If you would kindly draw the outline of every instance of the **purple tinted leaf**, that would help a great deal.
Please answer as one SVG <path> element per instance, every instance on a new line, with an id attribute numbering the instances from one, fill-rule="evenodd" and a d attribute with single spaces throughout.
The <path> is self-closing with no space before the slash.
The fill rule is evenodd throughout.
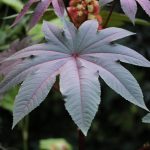
<path id="1" fill-rule="evenodd" d="M 19 65 L 12 70 L 11 71 L 4 79 L 0 84 L 0 93 L 2 93 L 6 91 L 12 87 L 23 81 L 27 76 L 28 75 L 35 71 L 36 70 L 45 66 L 49 64 L 52 64 L 58 62 L 56 61 L 60 61 L 68 57 L 68 56 L 62 54 L 58 55 L 54 54 L 55 55 L 49 55 L 49 51 L 48 53 L 32 59 L 28 59 L 24 61 Z"/>
<path id="2" fill-rule="evenodd" d="M 13 61 L 1 64 L 2 61 L 17 51 L 17 49 L 15 49 L 16 45 L 18 45 L 19 41 L 19 40 L 14 41 L 12 44 L 11 44 L 9 49 L 6 51 L 6 50 L 0 53 L 0 75 L 6 75 L 13 67 L 14 66 L 17 64 Z"/>
<path id="3" fill-rule="evenodd" d="M 44 21 L 42 31 L 43 29 L 43 31 L 45 35 L 45 37 L 49 44 L 56 45 L 56 47 L 58 47 L 57 45 L 59 45 L 60 49 L 61 47 L 60 52 L 65 53 L 70 53 L 72 51 L 73 47 L 73 43 L 68 40 L 65 35 L 63 30 L 49 23 Z"/>
<path id="4" fill-rule="evenodd" d="M 113 27 L 109 28 L 99 31 L 97 31 L 94 27 L 95 26 L 99 24 L 96 24 L 96 21 L 88 21 L 86 22 L 78 29 L 83 31 L 77 34 L 78 37 L 76 42 L 77 48 L 80 52 L 81 54 L 84 53 L 89 52 L 86 50 L 91 48 L 92 51 L 93 47 L 97 47 L 109 44 L 109 43 L 122 38 L 135 34 L 135 33 L 130 32 L 126 30 L 119 28 L 117 28 Z M 83 26 L 85 29 L 82 30 Z M 94 28 L 94 30 L 92 29 Z"/>
<path id="5" fill-rule="evenodd" d="M 88 44 L 90 40 L 91 42 L 91 43 L 96 40 L 97 40 L 97 37 L 92 35 L 97 35 L 95 34 L 99 31 L 97 30 L 98 28 L 98 22 L 95 20 L 89 20 L 85 22 L 79 27 L 78 31 L 79 30 L 77 33 L 77 37 L 75 43 L 76 41 L 76 48 L 74 48 L 78 50 L 78 52 L 84 49 L 86 47 L 83 45 L 87 45 L 87 42 Z"/>
<path id="6" fill-rule="evenodd" d="M 150 1 L 148 0 L 136 0 L 141 6 L 150 17 Z"/>
<path id="7" fill-rule="evenodd" d="M 25 67 L 24 66 L 20 64 L 16 67 L 15 68 L 15 69 L 10 71 L 6 76 L 2 82 L 0 84 L 0 94 L 5 92 L 16 85 L 22 82 L 27 76 L 28 75 L 37 69 L 37 68 L 24 70 L 20 70 L 23 68 L 21 67 Z"/>
<path id="8" fill-rule="evenodd" d="M 11 25 L 14 26 L 19 22 L 20 22 L 20 21 L 22 18 L 27 12 L 33 3 L 37 2 L 39 0 L 29 0 L 29 2 L 27 2 L 27 5 L 26 3 L 22 10 L 16 18 L 13 24 Z"/>
<path id="9" fill-rule="evenodd" d="M 73 40 L 72 43 L 74 41 L 76 37 L 77 29 L 74 25 L 74 24 L 69 21 L 68 21 L 65 19 L 62 20 L 64 24 L 64 32 L 66 36 L 67 39 L 69 40 Z"/>
<path id="10" fill-rule="evenodd" d="M 61 61 L 58 63 L 56 63 L 52 65 L 51 64 L 41 68 L 33 74 L 32 74 L 26 78 L 21 87 L 15 101 L 13 113 L 13 127 L 26 115 L 30 112 L 35 108 L 45 99 L 56 80 L 56 75 L 58 74 L 58 70 L 64 65 L 65 61 Z"/>
<path id="11" fill-rule="evenodd" d="M 120 0 L 121 4 L 121 6 L 126 15 L 130 18 L 130 19 L 134 24 L 135 18 L 135 17 L 137 10 L 137 5 L 135 0 Z"/>
<path id="12" fill-rule="evenodd" d="M 83 64 L 78 60 L 73 59 L 67 63 L 62 69 L 61 73 L 60 74 L 60 89 L 62 93 L 66 98 L 65 99 L 65 106 L 67 110 L 71 116 L 74 121 L 86 136 L 87 132 L 96 113 L 98 109 L 98 106 L 100 102 L 100 85 L 98 79 L 98 74 L 95 73 L 97 72 L 92 72 L 92 70 L 88 70 L 90 69 L 81 65 Z"/>
<path id="13" fill-rule="evenodd" d="M 148 0 L 120 0 L 122 8 L 125 13 L 130 19 L 134 24 L 135 18 L 135 17 L 137 10 L 137 6 L 136 1 L 139 3 L 146 13 L 150 16 L 150 1 Z M 99 0 L 101 6 L 102 6 L 110 2 L 115 1 L 113 0 Z"/>
<path id="14" fill-rule="evenodd" d="M 18 61 L 11 61 L 5 62 L 0 65 L 0 75 L 5 76 L 14 68 L 21 63 L 21 60 L 16 60 Z"/>
<path id="15" fill-rule="evenodd" d="M 45 55 L 49 56 L 47 55 L 52 56 L 52 54 L 54 58 L 54 56 L 58 56 L 60 55 L 65 57 L 70 56 L 64 53 L 58 52 L 56 52 L 60 49 L 58 49 L 58 45 L 56 51 L 54 51 L 56 47 L 55 48 L 52 44 L 51 46 L 48 44 L 36 44 L 38 45 L 34 45 L 26 48 L 18 52 L 4 60 L 3 61 L 3 62 L 11 60 L 14 60 L 22 58 L 25 59 L 23 58 L 34 56 Z"/>
<path id="16" fill-rule="evenodd" d="M 150 67 L 150 62 L 141 55 L 135 51 L 127 47 L 117 44 L 115 44 L 105 45 L 101 47 L 100 45 L 97 45 L 97 47 L 92 47 L 92 46 L 86 49 L 86 53 L 88 53 L 81 56 L 82 58 L 86 57 L 90 57 L 94 59 L 96 58 L 94 57 L 101 59 L 105 59 L 107 61 L 116 62 L 114 61 L 119 61 L 123 62 L 128 63 L 139 66 Z"/>
<path id="17" fill-rule="evenodd" d="M 40 2 L 39 3 L 36 8 L 30 22 L 29 23 L 29 29 L 30 29 L 36 25 L 37 23 L 41 18 L 46 10 L 49 6 L 52 0 L 43 0 Z"/>
<path id="18" fill-rule="evenodd" d="M 0 94 L 19 82 L 24 81 L 17 97 L 14 114 L 14 125 L 23 117 L 35 108 L 43 101 L 54 82 L 55 75 L 51 78 L 48 74 L 52 69 L 52 74 L 56 74 L 60 74 L 60 89 L 65 98 L 65 106 L 72 118 L 85 135 L 86 135 L 89 128 L 98 108 L 98 104 L 100 103 L 100 87 L 98 77 L 98 73 L 108 85 L 127 100 L 142 108 L 147 109 L 143 100 L 142 92 L 137 82 L 131 74 L 116 61 L 120 60 L 120 61 L 142 66 L 150 67 L 150 62 L 136 52 L 124 46 L 115 44 L 111 44 L 111 42 L 116 40 L 133 34 L 132 32 L 117 28 L 109 28 L 101 31 L 97 31 L 97 21 L 86 21 L 78 30 L 74 30 L 74 26 L 66 22 L 64 30 L 58 28 L 45 22 L 43 26 L 43 31 L 48 42 L 45 44 L 41 44 L 26 48 L 10 57 L 8 60 L 18 59 L 26 57 L 21 64 L 14 68 L 5 78 L 0 84 Z M 48 82 L 42 82 L 46 77 L 49 78 Z M 30 59 L 30 55 L 37 55 L 34 57 Z M 62 63 L 63 61 L 64 63 L 63 67 L 59 67 Z M 41 93 L 44 88 L 45 94 Z M 38 84 L 40 88 L 40 91 L 38 90 Z M 53 69 L 57 69 L 56 73 Z M 48 87 L 42 85 L 48 85 L 50 84 Z"/>
<path id="19" fill-rule="evenodd" d="M 124 68 L 118 63 L 114 63 L 107 61 L 104 60 L 106 59 L 98 59 L 98 58 L 94 60 L 90 58 L 86 58 L 88 67 L 97 69 L 99 72 L 100 77 L 107 83 L 109 87 L 110 87 L 116 92 L 126 99 L 127 100 L 136 105 L 148 111 L 147 107 L 146 107 L 143 99 L 143 95 L 141 89 L 139 85 L 133 76 Z"/>
<path id="20" fill-rule="evenodd" d="M 63 17 L 64 16 L 65 6 L 63 0 L 52 0 L 52 3 L 55 10 L 55 12 L 59 17 Z"/>
<path id="21" fill-rule="evenodd" d="M 9 49 L 4 51 L 5 52 L 0 53 L 0 61 L 1 65 L 0 63 L 0 74 L 5 75 L 9 73 L 13 68 L 21 62 L 21 60 L 14 61 L 10 61 L 3 63 L 1 63 L 3 61 L 10 56 L 16 52 L 20 50 L 29 45 L 33 44 L 33 42 L 32 42 L 30 37 L 26 37 L 21 40 L 22 41 L 17 40 L 15 41 L 11 44 Z"/>

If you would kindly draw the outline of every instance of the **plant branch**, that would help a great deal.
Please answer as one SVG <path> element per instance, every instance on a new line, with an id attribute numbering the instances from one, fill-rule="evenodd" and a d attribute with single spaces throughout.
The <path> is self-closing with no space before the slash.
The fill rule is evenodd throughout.
<path id="1" fill-rule="evenodd" d="M 110 9 L 109 15 L 108 16 L 103 26 L 103 28 L 106 28 L 109 22 L 111 17 L 116 4 L 116 0 L 114 0 Z"/>
<path id="2" fill-rule="evenodd" d="M 28 140 L 29 134 L 28 136 L 29 122 L 29 116 L 26 116 L 22 122 L 22 130 L 23 144 L 23 150 L 28 150 Z"/>
<path id="3" fill-rule="evenodd" d="M 82 130 L 78 129 L 78 140 L 79 144 L 78 142 L 79 146 L 79 150 L 85 150 L 85 137 L 81 131 Z"/>

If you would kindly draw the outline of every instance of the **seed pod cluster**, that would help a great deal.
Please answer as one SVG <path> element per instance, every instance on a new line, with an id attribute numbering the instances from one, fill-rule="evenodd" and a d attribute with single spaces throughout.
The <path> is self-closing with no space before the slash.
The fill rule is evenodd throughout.
<path id="1" fill-rule="evenodd" d="M 99 13 L 100 13 L 100 8 L 99 4 L 97 0 L 70 0 L 69 7 L 68 6 L 68 11 L 72 20 L 72 21 L 75 25 L 78 28 L 81 24 L 87 20 L 96 19 L 98 20 L 99 24 L 99 29 L 101 29 L 102 18 Z"/>

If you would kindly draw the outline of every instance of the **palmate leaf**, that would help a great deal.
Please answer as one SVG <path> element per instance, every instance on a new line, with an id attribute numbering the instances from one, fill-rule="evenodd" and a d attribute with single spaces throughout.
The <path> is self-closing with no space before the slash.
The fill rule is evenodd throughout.
<path id="1" fill-rule="evenodd" d="M 150 1 L 148 0 L 120 0 L 121 6 L 124 12 L 130 19 L 133 23 L 135 22 L 135 18 L 137 11 L 137 3 L 141 6 L 146 13 L 150 16 Z M 101 6 L 103 6 L 110 2 L 115 1 L 113 0 L 99 0 Z"/>
<path id="2" fill-rule="evenodd" d="M 97 32 L 98 26 L 98 22 L 94 20 L 90 20 L 83 23 L 77 30 L 72 23 L 65 21 L 65 25 L 64 30 L 44 21 L 43 30 L 47 43 L 39 44 L 28 47 L 16 53 L 5 60 L 6 61 L 14 60 L 24 58 L 24 61 L 7 75 L 0 85 L 0 92 L 4 92 L 14 85 L 15 85 L 23 81 L 20 89 L 15 101 L 13 116 L 14 120 L 13 125 L 14 126 L 26 115 L 41 103 L 47 95 L 55 81 L 56 75 L 60 75 L 60 89 L 65 101 L 65 106 L 74 121 L 81 130 L 86 135 L 93 119 L 98 109 L 98 105 L 100 104 L 101 96 L 100 84 L 98 78 L 101 77 L 110 87 L 124 98 L 134 104 L 146 110 L 148 110 L 144 103 L 142 91 L 141 91 L 140 87 L 135 79 L 118 61 L 140 66 L 150 67 L 150 62 L 141 55 L 129 48 L 118 44 L 111 44 L 116 40 L 132 35 L 133 33 L 123 29 L 117 28 L 108 28 Z"/>

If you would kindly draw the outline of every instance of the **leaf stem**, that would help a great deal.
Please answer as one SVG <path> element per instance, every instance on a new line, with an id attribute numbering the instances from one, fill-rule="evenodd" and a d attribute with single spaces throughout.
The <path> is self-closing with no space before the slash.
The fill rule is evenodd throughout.
<path id="1" fill-rule="evenodd" d="M 111 17 L 116 4 L 116 0 L 114 0 L 110 9 L 109 15 L 108 16 L 103 26 L 103 28 L 106 28 L 109 22 Z"/>
<path id="2" fill-rule="evenodd" d="M 28 150 L 28 138 L 29 134 L 28 136 L 29 121 L 29 116 L 26 116 L 23 121 L 22 124 L 22 130 L 23 144 L 23 150 Z"/>
<path id="3" fill-rule="evenodd" d="M 79 146 L 79 150 L 85 150 L 85 137 L 81 131 L 82 130 L 78 129 L 78 138 Z"/>

